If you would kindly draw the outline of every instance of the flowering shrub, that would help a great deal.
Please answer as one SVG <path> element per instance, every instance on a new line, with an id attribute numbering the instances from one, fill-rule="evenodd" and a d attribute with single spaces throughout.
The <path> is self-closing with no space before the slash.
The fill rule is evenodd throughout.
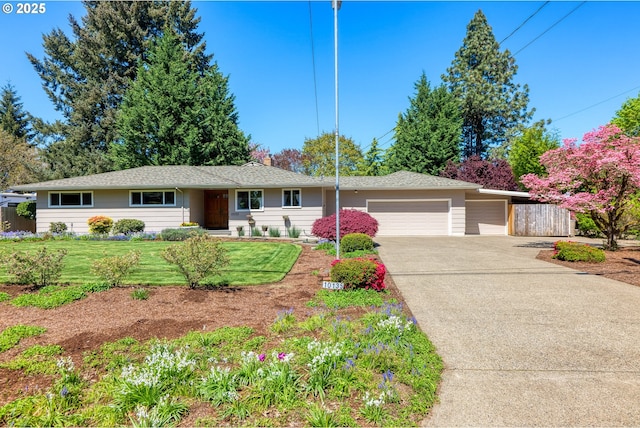
<path id="1" fill-rule="evenodd" d="M 366 251 L 372 251 L 374 248 L 374 244 L 372 239 L 369 235 L 362 233 L 351 233 L 344 236 L 341 241 L 341 248 L 343 252 L 350 252 L 363 250 Z"/>
<path id="2" fill-rule="evenodd" d="M 110 217 L 98 215 L 90 218 L 86 221 L 89 226 L 90 233 L 95 234 L 108 234 L 113 226 L 113 221 Z"/>
<path id="3" fill-rule="evenodd" d="M 373 238 L 378 231 L 378 224 L 377 220 L 367 213 L 363 211 L 342 209 L 340 212 L 340 235 L 344 236 L 351 233 L 363 233 Z M 311 232 L 315 236 L 332 240 L 336 240 L 335 228 L 336 230 L 336 217 L 335 214 L 317 219 L 313 224 Z"/>
<path id="4" fill-rule="evenodd" d="M 570 241 L 558 241 L 554 243 L 554 258 L 565 261 L 582 261 L 595 263 L 604 262 L 605 260 L 605 252 L 602 250 L 588 245 Z"/>
<path id="5" fill-rule="evenodd" d="M 332 281 L 344 283 L 345 289 L 356 288 L 372 289 L 380 291 L 385 289 L 384 278 L 386 273 L 386 269 L 384 265 L 372 259 L 355 258 L 353 259 L 347 259 L 335 260 L 332 264 L 330 275 Z"/>

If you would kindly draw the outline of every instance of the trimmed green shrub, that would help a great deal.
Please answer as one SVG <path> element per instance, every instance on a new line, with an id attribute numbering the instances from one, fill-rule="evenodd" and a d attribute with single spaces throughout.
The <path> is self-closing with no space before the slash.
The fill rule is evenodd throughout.
<path id="1" fill-rule="evenodd" d="M 205 278 L 218 274 L 222 268 L 229 264 L 229 259 L 227 253 L 227 249 L 223 247 L 221 241 L 213 238 L 208 235 L 200 235 L 189 238 L 182 243 L 172 245 L 166 248 L 162 251 L 161 255 L 168 263 L 175 264 L 184 276 L 190 288 L 196 288 Z"/>
<path id="2" fill-rule="evenodd" d="M 160 236 L 161 240 L 166 241 L 184 241 L 191 237 L 198 236 L 206 234 L 205 230 L 201 228 L 169 228 L 161 231 Z"/>
<path id="3" fill-rule="evenodd" d="M 67 231 L 67 226 L 65 223 L 61 222 L 51 222 L 49 226 L 49 232 L 55 234 L 59 234 L 63 233 Z"/>
<path id="4" fill-rule="evenodd" d="M 135 250 L 121 256 L 105 257 L 97 260 L 92 263 L 91 270 L 92 273 L 97 276 L 110 286 L 119 286 L 130 273 L 133 268 L 139 264 L 140 258 L 140 251 Z"/>
<path id="5" fill-rule="evenodd" d="M 108 234 L 113 226 L 113 221 L 110 217 L 98 215 L 90 218 L 86 221 L 89 226 L 89 232 L 92 234 Z"/>
<path id="6" fill-rule="evenodd" d="M 67 253 L 66 249 L 61 249 L 50 253 L 45 246 L 33 254 L 24 252 L 15 252 L 8 256 L 4 256 L 2 261 L 6 264 L 7 273 L 14 276 L 16 282 L 22 284 L 32 284 L 38 286 L 45 286 L 53 284 L 57 282 L 61 275 L 64 264 L 63 259 Z"/>
<path id="7" fill-rule="evenodd" d="M 374 248 L 374 243 L 372 239 L 369 235 L 362 233 L 352 233 L 344 236 L 341 241 L 341 251 L 345 252 L 361 251 L 359 250 L 372 251 Z"/>
<path id="8" fill-rule="evenodd" d="M 363 288 L 368 289 L 372 288 L 379 291 L 385 289 L 384 278 L 386 273 L 386 269 L 384 265 L 372 259 L 355 258 L 347 259 L 335 260 L 332 264 L 330 273 L 331 281 L 344 283 L 345 289 Z"/>
<path id="9" fill-rule="evenodd" d="M 30 200 L 29 201 L 25 201 L 18 204 L 16 208 L 16 215 L 32 220 L 36 219 L 36 201 Z"/>
<path id="10" fill-rule="evenodd" d="M 605 262 L 606 257 L 605 252 L 601 249 L 596 248 L 588 245 L 569 241 L 557 241 L 554 245 L 555 253 L 553 257 L 559 260 L 568 261 L 581 261 L 595 263 Z"/>
<path id="11" fill-rule="evenodd" d="M 145 223 L 143 221 L 136 219 L 120 219 L 114 224 L 113 229 L 113 234 L 122 234 L 127 235 L 135 233 L 144 231 L 145 227 Z"/>

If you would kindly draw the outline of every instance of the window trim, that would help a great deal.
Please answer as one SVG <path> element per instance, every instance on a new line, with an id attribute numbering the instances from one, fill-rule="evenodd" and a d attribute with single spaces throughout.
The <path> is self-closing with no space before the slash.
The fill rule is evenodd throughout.
<path id="1" fill-rule="evenodd" d="M 56 209 L 63 208 L 90 208 L 94 207 L 94 196 L 93 191 L 49 191 L 47 195 L 47 202 L 48 208 L 52 208 Z M 62 199 L 61 194 L 80 194 L 80 205 L 62 205 Z M 83 204 L 84 197 L 82 196 L 85 194 L 91 194 L 91 204 Z M 55 205 L 51 203 L 53 194 L 58 194 L 59 204 Z"/>
<path id="2" fill-rule="evenodd" d="M 283 188 L 282 191 L 282 208 L 285 209 L 298 209 L 302 208 L 302 192 L 300 188 Z M 299 204 L 297 205 L 285 205 L 285 192 L 288 191 L 292 192 L 297 191 L 298 193 L 298 200 Z M 293 196 L 292 199 L 293 201 Z"/>
<path id="3" fill-rule="evenodd" d="M 235 207 L 236 211 L 243 212 L 260 211 L 264 211 L 264 189 L 236 189 L 235 194 Z M 260 197 L 260 208 L 256 209 L 250 208 L 251 202 L 251 192 L 260 192 L 261 196 Z M 249 201 L 249 208 L 245 209 L 240 208 L 238 203 L 239 201 L 239 193 L 248 193 Z"/>
<path id="4" fill-rule="evenodd" d="M 129 207 L 143 208 L 154 207 L 175 207 L 177 204 L 177 197 L 175 189 L 158 189 L 150 190 L 129 190 L 129 197 L 128 199 Z M 163 204 L 144 204 L 143 193 L 158 193 L 162 192 Z M 133 193 L 139 193 L 141 202 L 140 204 L 134 204 L 132 196 Z M 173 203 L 165 203 L 166 197 L 165 193 L 168 192 L 173 193 Z"/>

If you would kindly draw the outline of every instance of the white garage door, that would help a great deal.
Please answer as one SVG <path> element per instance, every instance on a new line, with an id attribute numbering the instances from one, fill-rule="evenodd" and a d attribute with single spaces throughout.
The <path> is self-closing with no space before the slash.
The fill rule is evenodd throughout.
<path id="1" fill-rule="evenodd" d="M 450 229 L 449 200 L 428 200 L 392 201 L 370 200 L 367 204 L 367 212 L 375 218 L 379 224 L 378 236 L 425 236 L 450 235 Z"/>
<path id="2" fill-rule="evenodd" d="M 507 235 L 506 201 L 502 200 L 497 201 L 493 200 L 489 201 L 471 201 L 467 200 L 465 204 L 466 208 L 466 234 L 471 235 Z"/>

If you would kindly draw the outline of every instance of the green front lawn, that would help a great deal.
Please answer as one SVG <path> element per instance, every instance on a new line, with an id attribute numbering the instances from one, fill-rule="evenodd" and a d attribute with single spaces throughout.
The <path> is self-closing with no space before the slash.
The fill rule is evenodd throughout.
<path id="1" fill-rule="evenodd" d="M 124 283 L 130 285 L 167 285 L 184 284 L 185 280 L 175 267 L 165 262 L 159 254 L 166 246 L 180 244 L 175 242 L 155 241 L 96 241 L 52 240 L 44 242 L 24 242 L 0 241 L 0 253 L 9 254 L 19 251 L 34 252 L 44 246 L 49 250 L 67 249 L 68 253 L 64 260 L 65 265 L 60 282 L 64 283 L 79 284 L 96 282 L 97 278 L 90 272 L 92 262 L 100 258 L 121 255 L 133 250 L 139 250 L 141 254 L 140 264 Z M 232 285 L 253 285 L 277 282 L 289 272 L 301 252 L 301 246 L 287 243 L 255 242 L 224 242 L 223 246 L 228 249 L 231 262 L 223 271 L 222 278 L 214 278 L 214 282 Z M 8 283 L 10 279 L 5 270 L 0 267 L 0 283 Z"/>

